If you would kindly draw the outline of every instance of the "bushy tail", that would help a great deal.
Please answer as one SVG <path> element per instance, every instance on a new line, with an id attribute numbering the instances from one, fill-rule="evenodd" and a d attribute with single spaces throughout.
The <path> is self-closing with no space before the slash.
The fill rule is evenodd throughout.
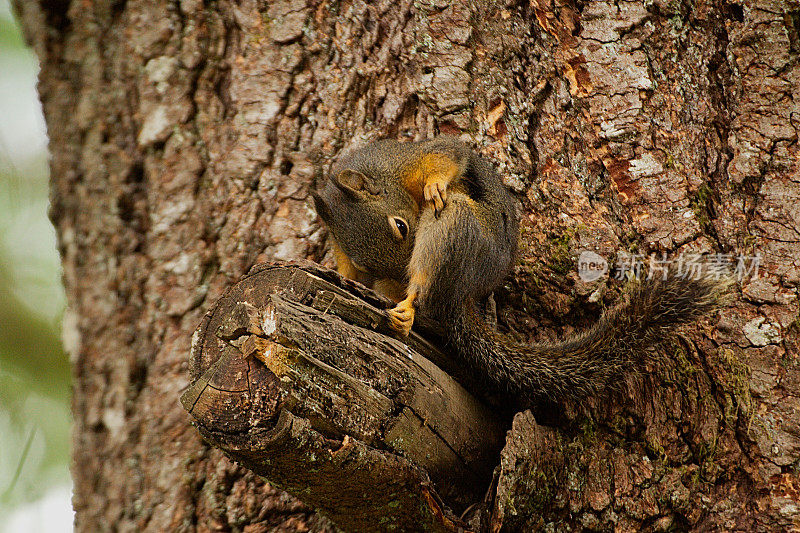
<path id="1" fill-rule="evenodd" d="M 729 289 L 730 282 L 710 279 L 685 279 L 671 276 L 666 279 L 658 277 L 631 285 L 622 303 L 606 311 L 594 326 L 573 338 L 558 344 L 525 346 L 513 344 L 503 336 L 491 331 L 471 304 L 447 329 L 448 342 L 469 367 L 477 370 L 490 393 L 512 398 L 526 405 L 537 399 L 580 399 L 594 394 L 607 385 L 610 379 L 621 375 L 646 359 L 648 347 L 661 338 L 666 331 L 697 318 L 718 306 Z"/>

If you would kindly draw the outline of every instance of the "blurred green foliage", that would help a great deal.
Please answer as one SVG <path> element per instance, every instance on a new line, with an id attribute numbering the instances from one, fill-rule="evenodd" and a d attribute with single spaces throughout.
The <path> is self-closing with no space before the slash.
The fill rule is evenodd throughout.
<path id="1" fill-rule="evenodd" d="M 4 18 L 0 18 L 0 50 L 16 48 L 22 47 L 24 44 L 20 34 L 13 20 L 6 17 Z"/>
<path id="2" fill-rule="evenodd" d="M 26 109 L 36 110 L 35 79 L 36 59 L 24 43 L 6 0 L 0 0 L 0 516 L 7 516 L 16 506 L 39 498 L 54 487 L 69 484 L 70 414 L 70 373 L 68 360 L 61 346 L 59 331 L 64 299 L 54 232 L 46 216 L 48 188 L 47 155 L 40 138 L 44 133 L 39 117 L 26 115 Z M 39 142 L 27 142 L 27 134 L 34 136 Z M 42 146 L 32 151 L 29 146 Z"/>

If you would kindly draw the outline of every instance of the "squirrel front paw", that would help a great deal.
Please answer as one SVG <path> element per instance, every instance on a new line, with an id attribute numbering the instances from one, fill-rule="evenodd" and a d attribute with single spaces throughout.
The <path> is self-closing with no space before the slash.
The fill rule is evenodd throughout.
<path id="1" fill-rule="evenodd" d="M 434 207 L 437 216 L 443 208 L 447 198 L 447 182 L 443 180 L 435 180 L 427 183 L 426 184 L 423 189 L 423 196 L 426 202 L 432 203 Z"/>
<path id="2" fill-rule="evenodd" d="M 407 299 L 402 301 L 395 307 L 387 312 L 390 320 L 390 326 L 396 331 L 405 336 L 409 335 L 414 320 L 415 312 L 413 303 Z"/>

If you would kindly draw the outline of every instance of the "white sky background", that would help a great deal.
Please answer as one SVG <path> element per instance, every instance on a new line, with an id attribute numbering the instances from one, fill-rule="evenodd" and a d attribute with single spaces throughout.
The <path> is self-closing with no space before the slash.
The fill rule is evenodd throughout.
<path id="1" fill-rule="evenodd" d="M 58 486 L 47 492 L 43 498 L 19 508 L 5 519 L 5 523 L 1 526 L 6 533 L 48 533 L 71 532 L 73 528 L 73 514 L 71 504 L 71 488 L 67 486 Z"/>

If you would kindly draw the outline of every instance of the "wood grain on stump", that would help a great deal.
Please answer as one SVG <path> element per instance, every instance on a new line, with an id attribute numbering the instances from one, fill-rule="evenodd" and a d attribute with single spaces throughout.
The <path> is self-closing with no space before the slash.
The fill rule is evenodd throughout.
<path id="1" fill-rule="evenodd" d="M 193 338 L 191 361 L 192 382 L 181 401 L 204 437 L 246 467 L 326 513 L 340 526 L 359 531 L 391 524 L 404 530 L 419 528 L 446 531 L 459 526 L 451 509 L 458 511 L 479 500 L 488 486 L 505 436 L 497 417 L 429 359 L 441 359 L 443 354 L 416 334 L 402 341 L 392 336 L 383 310 L 390 302 L 326 269 L 309 263 L 277 263 L 257 266 L 227 292 L 206 315 Z"/>

